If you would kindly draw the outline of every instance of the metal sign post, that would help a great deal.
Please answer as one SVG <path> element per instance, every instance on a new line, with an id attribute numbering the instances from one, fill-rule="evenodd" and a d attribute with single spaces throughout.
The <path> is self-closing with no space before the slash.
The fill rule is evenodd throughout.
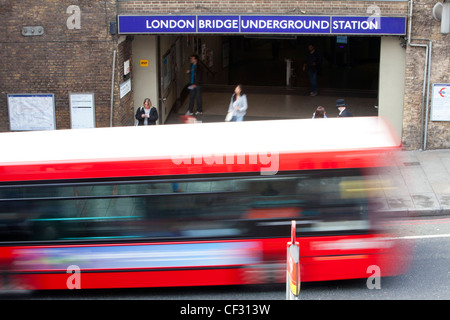
<path id="1" fill-rule="evenodd" d="M 299 242 L 296 241 L 296 221 L 292 219 L 291 228 L 291 241 L 287 243 L 287 260 L 286 283 L 286 300 L 297 300 L 299 299 L 301 279 L 300 274 L 300 262 L 299 260 L 300 254 Z"/>

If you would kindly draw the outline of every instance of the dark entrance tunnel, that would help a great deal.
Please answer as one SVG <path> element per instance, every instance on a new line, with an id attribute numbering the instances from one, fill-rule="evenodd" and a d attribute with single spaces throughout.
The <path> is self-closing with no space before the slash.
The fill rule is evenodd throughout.
<path id="1" fill-rule="evenodd" d="M 290 81 L 290 85 L 307 90 L 309 85 L 307 74 L 302 69 L 308 46 L 312 42 L 321 55 L 323 61 L 319 75 L 319 90 L 324 88 L 333 90 L 346 89 L 344 90 L 378 91 L 380 52 L 380 37 L 350 37 L 344 36 L 338 37 L 316 36 L 279 37 L 263 36 L 229 36 L 230 49 L 229 84 L 242 83 L 252 86 L 286 86 L 286 59 L 292 60 L 293 75 Z"/>

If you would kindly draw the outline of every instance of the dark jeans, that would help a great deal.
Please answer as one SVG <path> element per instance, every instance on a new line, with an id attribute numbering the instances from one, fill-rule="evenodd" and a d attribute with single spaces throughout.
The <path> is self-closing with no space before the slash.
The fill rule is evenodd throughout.
<path id="1" fill-rule="evenodd" d="M 310 82 L 311 90 L 311 92 L 317 92 L 318 88 L 317 77 L 317 71 L 315 70 L 308 70 L 308 74 Z"/>
<path id="2" fill-rule="evenodd" d="M 190 91 L 189 110 L 188 108 L 189 112 L 193 113 L 194 104 L 195 98 L 197 101 L 197 112 L 202 112 L 202 88 L 201 86 L 197 86 L 191 90 Z"/>

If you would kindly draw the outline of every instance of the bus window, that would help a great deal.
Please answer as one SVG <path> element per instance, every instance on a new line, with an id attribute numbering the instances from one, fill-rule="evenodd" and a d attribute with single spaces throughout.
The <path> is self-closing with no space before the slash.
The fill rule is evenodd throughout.
<path id="1" fill-rule="evenodd" d="M 319 232 L 333 233 L 338 232 L 367 232 L 369 227 L 368 210 L 369 198 L 366 191 L 365 181 L 359 170 L 331 170 L 327 172 L 312 172 L 282 177 L 268 177 L 256 180 L 249 180 L 248 197 L 250 204 L 244 218 L 257 220 L 252 228 L 260 234 L 281 236 L 287 234 L 289 219 L 297 220 L 297 231 L 301 234 L 307 235 Z"/>
<path id="2" fill-rule="evenodd" d="M 333 232 L 354 230 L 360 232 L 369 229 L 368 212 L 369 199 L 360 187 L 358 192 L 351 186 L 360 186 L 364 185 L 363 177 L 357 174 L 348 173 L 338 176 L 325 177 L 321 176 L 313 178 L 308 181 L 301 181 L 298 186 L 300 192 L 305 198 L 305 210 L 310 218 L 314 219 L 315 223 L 311 225 L 309 230 L 315 232 Z"/>
<path id="3" fill-rule="evenodd" d="M 53 240 L 178 237 L 252 235 L 260 225 L 258 221 L 289 220 L 299 220 L 298 232 L 329 232 L 343 230 L 356 230 L 360 232 L 368 229 L 368 207 L 370 200 L 369 191 L 374 189 L 358 170 L 331 170 L 326 172 L 310 172 L 269 176 L 244 176 L 220 178 L 174 179 L 147 181 L 113 182 L 20 186 L 0 189 L 0 235 L 3 240 Z M 285 228 L 266 227 L 257 232 L 269 235 L 288 234 Z M 284 225 L 277 222 L 263 224 L 269 226 Z"/>

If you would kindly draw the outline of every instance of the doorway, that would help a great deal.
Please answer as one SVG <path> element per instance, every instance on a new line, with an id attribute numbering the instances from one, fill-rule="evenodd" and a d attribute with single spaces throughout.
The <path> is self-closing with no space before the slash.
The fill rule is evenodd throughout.
<path id="1" fill-rule="evenodd" d="M 366 116 L 378 115 L 378 87 L 380 67 L 380 47 L 381 37 L 281 36 L 272 37 L 211 35 L 172 35 L 170 36 L 136 36 L 133 42 L 134 84 L 136 108 L 143 97 L 149 95 L 154 102 L 163 101 L 159 108 L 160 124 L 167 123 L 171 114 L 178 116 L 186 112 L 186 101 L 189 93 L 186 87 L 189 81 L 186 71 L 189 67 L 189 56 L 193 53 L 197 53 L 205 65 L 204 86 L 204 103 L 206 107 L 211 106 L 210 113 L 206 109 L 203 121 L 207 122 L 210 114 L 218 115 L 213 121 L 223 121 L 223 114 L 235 85 L 240 82 L 245 85 L 252 103 L 247 119 L 252 116 L 256 119 L 273 118 L 308 118 L 319 103 L 330 108 L 329 115 L 333 116 L 337 111 L 334 103 L 337 98 L 353 98 L 349 102 L 353 106 L 355 115 Z M 309 80 L 302 68 L 307 47 L 312 42 L 324 59 L 319 80 L 319 97 L 309 97 Z M 286 86 L 286 59 L 292 59 L 293 74 L 290 87 Z M 143 59 L 150 60 L 149 67 L 141 67 L 138 62 Z M 277 106 L 277 111 L 269 110 L 273 105 Z M 169 80 L 166 70 L 172 70 Z M 266 106 L 269 100 L 272 105 Z"/>
<path id="2" fill-rule="evenodd" d="M 230 50 L 229 84 L 242 82 L 254 86 L 286 86 L 286 59 L 291 59 L 293 64 L 293 75 L 291 83 L 293 87 L 308 87 L 308 79 L 302 68 L 309 44 L 314 44 L 323 61 L 319 76 L 320 87 L 330 89 L 343 89 L 362 90 L 366 92 L 370 89 L 375 95 L 378 88 L 380 53 L 380 37 L 333 37 L 321 36 L 315 37 L 309 36 L 299 37 L 263 37 L 229 36 Z"/>

